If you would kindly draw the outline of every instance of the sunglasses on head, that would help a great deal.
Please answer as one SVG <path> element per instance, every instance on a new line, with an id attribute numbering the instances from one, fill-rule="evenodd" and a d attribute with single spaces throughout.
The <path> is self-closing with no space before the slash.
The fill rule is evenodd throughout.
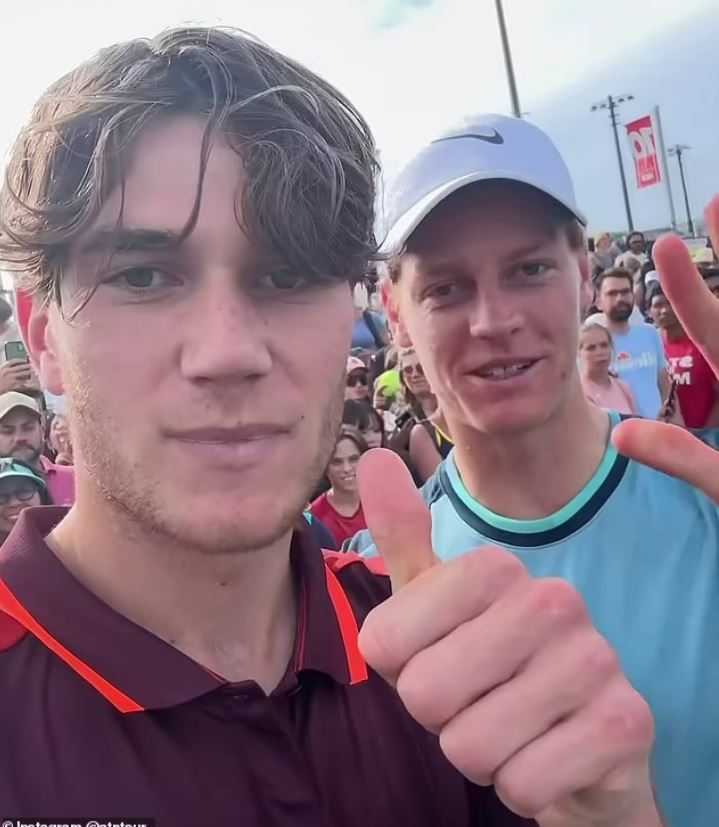
<path id="1" fill-rule="evenodd" d="M 358 385 L 367 386 L 368 382 L 368 377 L 366 373 L 360 372 L 359 372 L 348 375 L 346 382 L 347 387 L 354 387 Z"/>

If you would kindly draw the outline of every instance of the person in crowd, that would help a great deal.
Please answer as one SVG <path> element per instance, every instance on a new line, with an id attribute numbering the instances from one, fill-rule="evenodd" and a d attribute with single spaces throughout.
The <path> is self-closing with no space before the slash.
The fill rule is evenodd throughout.
<path id="1" fill-rule="evenodd" d="M 22 511 L 30 507 L 51 504 L 52 500 L 48 494 L 45 480 L 36 470 L 26 463 L 18 459 L 10 458 L 0 458 L 0 545 L 5 541 L 14 527 Z"/>
<path id="2" fill-rule="evenodd" d="M 613 267 L 615 259 L 621 252 L 611 236 L 608 232 L 599 232 L 595 239 L 594 251 L 589 255 L 592 279 L 594 279 L 602 272 Z"/>
<path id="3" fill-rule="evenodd" d="M 709 265 L 705 265 L 699 268 L 705 282 L 715 297 L 719 298 L 719 264 L 711 264 Z"/>
<path id="4" fill-rule="evenodd" d="M 350 400 L 368 400 L 370 394 L 368 369 L 365 363 L 359 358 L 355 356 L 351 356 L 347 358 L 345 388 L 344 395 L 345 401 Z"/>
<path id="5" fill-rule="evenodd" d="M 640 268 L 647 263 L 648 257 L 646 250 L 646 242 L 643 233 L 636 231 L 632 231 L 626 238 L 627 251 L 618 255 L 614 263 L 614 267 L 628 269 L 629 262 L 633 261 L 638 263 Z"/>
<path id="6" fill-rule="evenodd" d="M 43 455 L 44 437 L 43 413 L 35 399 L 28 394 L 11 391 L 0 395 L 0 457 L 11 457 L 25 462 L 44 478 L 53 503 L 60 505 L 71 505 L 74 500 L 74 477 L 72 469 L 54 464 Z"/>
<path id="7" fill-rule="evenodd" d="M 54 414 L 50 423 L 47 441 L 55 456 L 54 462 L 58 465 L 70 466 L 73 465 L 73 451 L 71 437 L 67 417 L 61 414 Z"/>
<path id="8" fill-rule="evenodd" d="M 10 302 L 0 295 L 0 346 L 9 341 L 21 341 L 21 336 L 13 318 L 13 308 Z"/>
<path id="9" fill-rule="evenodd" d="M 0 365 L 0 394 L 10 391 L 20 391 L 29 385 L 33 380 L 33 374 L 32 369 L 28 361 L 23 359 L 11 359 L 3 361 Z M 3 355 L 0 351 L 0 360 Z"/>
<path id="10" fill-rule="evenodd" d="M 622 414 L 637 415 L 636 404 L 630 387 L 624 382 L 613 375 L 610 369 L 613 358 L 613 346 L 611 334 L 604 325 L 596 323 L 585 323 L 580 331 L 579 352 L 580 376 L 584 392 L 587 398 L 600 408 L 617 411 Z"/>
<path id="11" fill-rule="evenodd" d="M 374 352 L 388 345 L 389 339 L 385 322 L 379 314 L 369 308 L 368 293 L 364 283 L 358 283 L 354 289 L 354 321 L 352 335 L 351 349 L 367 352 Z"/>
<path id="12" fill-rule="evenodd" d="M 430 511 L 434 555 L 446 562 L 489 542 L 510 550 L 532 574 L 560 578 L 578 588 L 600 633 L 615 647 L 636 688 L 648 699 L 658 725 L 652 765 L 656 793 L 668 824 L 701 827 L 713 822 L 719 803 L 715 764 L 705 758 L 719 751 L 719 735 L 713 724 L 719 674 L 714 666 L 719 594 L 715 573 L 719 564 L 719 509 L 702 492 L 683 481 L 618 454 L 612 442 L 623 437 L 624 451 L 640 453 L 631 435 L 667 426 L 603 411 L 586 398 L 577 367 L 580 309 L 591 300 L 591 282 L 581 215 L 567 167 L 549 137 L 527 120 L 480 115 L 423 147 L 390 188 L 384 293 L 394 338 L 400 346 L 414 346 L 456 445 L 422 492 Z M 630 276 L 621 270 L 604 281 L 606 307 L 627 319 L 631 306 Z M 355 538 L 350 548 L 373 556 L 372 537 L 366 533 Z M 712 446 L 719 442 L 718 432 L 703 432 Z M 500 136 L 502 141 L 479 141 L 475 136 Z M 407 525 L 419 521 L 408 512 Z M 672 451 L 668 439 L 661 453 Z"/>
<path id="13" fill-rule="evenodd" d="M 308 523 L 314 544 L 320 549 L 334 551 L 338 551 L 341 549 L 327 527 L 308 510 L 304 512 L 304 516 Z"/>
<path id="14" fill-rule="evenodd" d="M 676 388 L 675 392 L 682 418 L 685 425 L 690 428 L 719 428 L 719 383 L 710 366 L 699 349 L 686 333 L 663 290 L 658 280 L 652 284 L 647 295 L 649 313 L 661 336 L 663 344 L 670 377 Z"/>
<path id="15" fill-rule="evenodd" d="M 368 446 L 354 429 L 342 429 L 325 472 L 331 487 L 311 504 L 310 512 L 325 525 L 339 547 L 367 527 L 360 499 L 357 478 L 357 469 L 360 458 Z"/>
<path id="16" fill-rule="evenodd" d="M 355 400 L 349 400 L 344 403 L 343 420 L 343 425 L 356 429 L 357 433 L 361 436 L 368 448 L 375 448 L 385 446 L 385 432 L 382 414 L 366 400 L 359 401 Z"/>
<path id="17" fill-rule="evenodd" d="M 438 409 L 436 398 L 429 385 L 414 348 L 408 347 L 400 351 L 400 370 L 401 380 L 405 388 L 405 398 L 409 405 L 410 415 L 390 444 L 396 450 L 406 451 L 415 472 L 421 483 L 425 482 L 436 470 L 441 460 L 449 454 L 453 444 L 446 432 L 446 426 Z"/>
<path id="18" fill-rule="evenodd" d="M 351 289 L 375 254 L 376 148 L 362 115 L 325 80 L 246 34 L 184 27 L 106 49 L 53 85 L 35 106 L 10 158 L 0 199 L 0 262 L 19 270 L 35 301 L 24 335 L 45 388 L 68 398 L 78 493 L 73 509 L 27 509 L 0 551 L 0 800 L 7 813 L 136 812 L 173 827 L 231 823 L 241 813 L 243 827 L 284 825 L 517 827 L 536 817 L 539 827 L 566 827 L 581 806 L 585 827 L 659 827 L 649 780 L 652 715 L 591 623 L 577 589 L 531 578 L 508 551 L 483 550 L 410 579 L 427 547 L 402 544 L 407 488 L 371 464 L 363 481 L 378 495 L 364 513 L 387 528 L 385 553 L 396 565 L 394 578 L 353 556 L 321 554 L 301 520 L 310 492 L 332 456 L 339 427 L 353 317 Z M 392 454 L 372 452 L 381 465 Z"/>
<path id="19" fill-rule="evenodd" d="M 653 326 L 644 322 L 630 326 L 629 320 L 634 307 L 632 278 L 625 269 L 615 268 L 603 272 L 597 279 L 597 306 L 603 314 L 601 321 L 611 333 L 614 345 L 614 357 L 613 370 L 632 390 L 638 414 L 650 419 L 657 419 L 670 392 L 670 385 L 661 338 Z"/>

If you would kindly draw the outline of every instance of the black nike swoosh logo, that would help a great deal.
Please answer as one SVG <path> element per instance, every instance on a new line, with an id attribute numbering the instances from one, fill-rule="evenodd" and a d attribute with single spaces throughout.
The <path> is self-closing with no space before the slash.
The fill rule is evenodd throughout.
<path id="1" fill-rule="evenodd" d="M 465 133 L 458 135 L 454 135 L 436 139 L 433 143 L 444 141 L 460 139 L 466 138 L 470 138 L 483 141 L 491 144 L 500 145 L 504 143 L 504 138 L 494 129 L 492 129 L 493 134 L 489 135 L 470 133 Z"/>

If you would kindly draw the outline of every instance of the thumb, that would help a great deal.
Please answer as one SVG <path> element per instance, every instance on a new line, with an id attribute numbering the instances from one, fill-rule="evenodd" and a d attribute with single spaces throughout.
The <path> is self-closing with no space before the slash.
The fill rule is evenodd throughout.
<path id="1" fill-rule="evenodd" d="M 388 449 L 374 449 L 365 454 L 361 459 L 358 471 L 358 480 L 364 515 L 376 547 L 387 567 L 394 592 L 437 562 L 432 547 L 430 514 L 405 465 L 398 455 Z"/>
<path id="2" fill-rule="evenodd" d="M 719 453 L 686 430 L 675 425 L 637 419 L 629 419 L 617 426 L 612 435 L 612 441 L 616 449 L 622 454 L 643 464 L 682 480 L 700 489 L 715 502 L 719 504 Z"/>

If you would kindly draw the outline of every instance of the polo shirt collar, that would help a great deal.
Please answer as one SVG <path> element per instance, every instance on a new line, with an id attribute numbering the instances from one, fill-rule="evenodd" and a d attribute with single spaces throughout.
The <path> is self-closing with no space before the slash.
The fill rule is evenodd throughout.
<path id="1" fill-rule="evenodd" d="M 67 508 L 44 507 L 25 510 L 0 550 L 0 610 L 14 618 L 123 713 L 177 706 L 221 687 L 228 683 L 167 643 L 112 609 L 75 579 L 45 543 L 44 539 L 67 513 Z M 358 626 L 348 599 L 303 522 L 292 537 L 291 560 L 298 589 L 298 614 L 295 645 L 289 670 L 297 675 L 310 670 L 324 673 L 340 684 L 352 684 L 366 679 L 367 671 L 357 646 Z"/>

